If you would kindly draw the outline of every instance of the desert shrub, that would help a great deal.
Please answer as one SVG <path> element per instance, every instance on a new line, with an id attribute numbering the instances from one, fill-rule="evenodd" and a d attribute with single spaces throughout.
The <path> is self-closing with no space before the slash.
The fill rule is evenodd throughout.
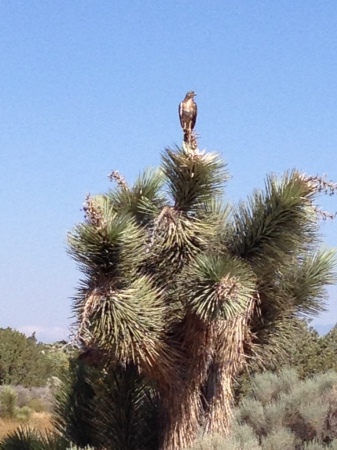
<path id="1" fill-rule="evenodd" d="M 233 427 L 232 434 L 232 440 L 237 443 L 240 447 L 238 448 L 245 450 L 246 448 L 254 450 L 260 448 L 258 444 L 258 440 L 256 435 L 251 427 L 245 424 L 239 426 L 237 425 Z M 225 440 L 231 439 L 231 436 Z"/>
<path id="2" fill-rule="evenodd" d="M 196 441 L 194 445 L 191 449 L 192 450 L 236 450 L 238 449 L 234 446 L 237 444 L 233 442 L 235 441 L 230 440 L 230 441 L 225 439 L 224 437 L 220 435 L 215 434 L 211 436 L 210 435 L 202 437 Z"/>
<path id="3" fill-rule="evenodd" d="M 197 440 L 191 450 L 262 450 L 259 444 L 256 436 L 252 428 L 246 425 L 236 426 L 235 425 L 230 436 L 225 437 L 219 434 L 215 434 L 211 436 L 204 436 Z"/>
<path id="4" fill-rule="evenodd" d="M 0 417 L 7 419 L 15 419 L 22 422 L 28 421 L 31 416 L 32 410 L 28 405 L 21 406 L 23 407 L 18 406 L 18 395 L 14 388 L 10 386 L 6 386 L 1 389 L 0 394 Z"/>
<path id="5" fill-rule="evenodd" d="M 238 422 L 246 424 L 253 428 L 253 429 L 258 436 L 266 434 L 266 420 L 264 408 L 262 404 L 258 400 L 249 397 L 242 400 L 240 407 L 238 411 L 237 418 Z"/>
<path id="6" fill-rule="evenodd" d="M 270 433 L 284 426 L 284 420 L 286 416 L 287 412 L 285 403 L 280 401 L 276 402 L 272 402 L 265 405 L 264 410 L 265 419 L 266 421 L 265 426 L 266 434 Z"/>
<path id="7" fill-rule="evenodd" d="M 306 379 L 330 370 L 337 370 L 337 324 L 326 336 L 320 336 L 316 330 L 310 326 L 310 321 L 295 319 L 297 325 L 290 334 L 289 339 L 289 345 L 287 349 L 287 357 L 276 358 L 276 364 L 272 364 L 264 361 L 264 369 L 278 371 L 289 366 L 293 368 L 301 379 Z M 252 381 L 255 381 L 253 374 L 261 373 L 262 368 L 257 365 L 252 364 L 249 371 L 244 371 L 235 381 L 235 395 L 236 405 L 252 390 Z M 262 392 L 262 398 L 268 397 L 267 383 L 264 382 L 266 390 Z M 273 380 L 275 374 L 266 371 L 265 376 Z"/>
<path id="8" fill-rule="evenodd" d="M 21 422 L 27 422 L 30 418 L 32 413 L 32 409 L 27 406 L 24 406 L 20 408 L 16 408 L 15 413 L 15 419 Z"/>
<path id="9" fill-rule="evenodd" d="M 331 389 L 336 388 L 336 372 L 332 370 L 314 377 L 313 380 L 318 380 L 317 387 L 320 394 L 324 394 L 331 391 Z"/>
<path id="10" fill-rule="evenodd" d="M 53 388 L 46 386 L 42 387 L 35 387 L 29 388 L 29 401 L 33 399 L 38 399 L 41 403 L 43 406 L 43 410 L 49 412 L 51 412 L 53 407 L 54 397 L 54 392 Z"/>
<path id="11" fill-rule="evenodd" d="M 263 449 L 294 448 L 303 448 L 303 444 L 311 442 L 312 446 L 331 443 L 337 438 L 337 372 L 329 372 L 300 382 L 293 370 L 285 369 L 279 375 L 273 374 L 264 374 L 253 376 L 253 384 L 247 397 L 242 400 L 235 415 L 237 423 L 251 426 Z"/>
<path id="12" fill-rule="evenodd" d="M 0 415 L 4 418 L 14 418 L 16 414 L 17 402 L 17 394 L 14 389 L 9 386 L 6 386 L 1 390 L 0 395 Z"/>
<path id="13" fill-rule="evenodd" d="M 50 376 L 54 375 L 56 371 L 54 364 L 55 358 L 49 358 L 47 353 L 43 344 L 38 343 L 34 337 L 27 338 L 24 334 L 10 328 L 0 328 L 0 385 L 16 385 L 20 384 L 26 387 L 35 386 L 44 386 Z"/>
<path id="14" fill-rule="evenodd" d="M 280 429 L 273 431 L 262 439 L 261 446 L 262 450 L 278 450 L 291 449 L 295 449 L 296 442 L 297 440 L 295 435 L 291 431 L 284 428 L 280 428 Z"/>
<path id="15" fill-rule="evenodd" d="M 9 386 L 15 392 L 17 396 L 16 405 L 19 407 L 28 406 L 38 412 L 43 411 L 51 412 L 53 403 L 53 393 L 51 388 L 47 387 L 33 387 L 27 388 L 21 385 Z M 8 387 L 6 386 L 0 386 L 0 397 L 2 391 Z"/>
<path id="16" fill-rule="evenodd" d="M 25 406 L 31 398 L 29 392 L 30 392 L 29 389 L 21 385 L 14 385 L 16 386 L 11 386 L 11 390 L 12 389 L 16 392 L 17 396 L 17 405 L 20 407 Z M 6 386 L 0 386 L 0 392 L 1 394 L 2 390 L 6 388 Z"/>
<path id="17" fill-rule="evenodd" d="M 27 407 L 28 407 L 36 412 L 41 412 L 45 411 L 45 407 L 42 401 L 38 398 L 31 398 L 27 403 Z"/>
<path id="18" fill-rule="evenodd" d="M 328 420 L 331 414 L 337 414 L 337 402 L 334 395 L 334 386 L 337 386 L 337 373 L 329 373 L 316 376 L 294 386 L 290 395 L 284 396 L 282 400 L 287 413 L 285 417 L 285 425 L 291 429 L 303 442 L 316 439 L 325 441 L 337 437 L 337 426 L 332 424 L 328 424 Z"/>
<path id="19" fill-rule="evenodd" d="M 303 450 L 328 450 L 326 449 L 332 450 L 333 448 L 331 445 L 329 446 L 328 447 L 316 440 L 314 441 L 308 442 L 303 444 Z"/>
<path id="20" fill-rule="evenodd" d="M 265 405 L 279 398 L 281 394 L 288 393 L 292 388 L 292 387 L 298 383 L 298 375 L 294 369 L 287 369 L 278 374 L 273 372 L 265 372 L 252 377 L 250 388 L 249 397 L 253 398 L 258 401 L 263 405 Z"/>
<path id="21" fill-rule="evenodd" d="M 230 436 L 226 437 L 217 434 L 210 436 L 201 437 L 189 450 L 337 450 L 337 440 L 332 441 L 330 444 L 326 444 L 322 443 L 317 440 L 301 443 L 292 432 L 284 428 L 276 431 L 263 438 L 260 445 L 253 430 L 246 425 L 239 426 L 235 425 Z"/>

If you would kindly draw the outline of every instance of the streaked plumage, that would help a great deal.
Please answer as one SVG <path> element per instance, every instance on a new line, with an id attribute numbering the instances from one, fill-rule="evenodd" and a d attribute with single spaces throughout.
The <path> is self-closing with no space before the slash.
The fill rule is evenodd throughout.
<path id="1" fill-rule="evenodd" d="M 184 99 L 179 105 L 179 115 L 181 126 L 184 132 L 184 142 L 190 143 L 192 131 L 195 125 L 197 116 L 197 105 L 194 100 L 196 93 L 193 91 L 188 91 Z"/>

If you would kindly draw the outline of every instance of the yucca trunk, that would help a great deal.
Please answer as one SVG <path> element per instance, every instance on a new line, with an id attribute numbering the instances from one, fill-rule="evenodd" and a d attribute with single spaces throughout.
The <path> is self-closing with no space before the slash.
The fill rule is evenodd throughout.
<path id="1" fill-rule="evenodd" d="M 238 376 L 246 361 L 245 349 L 244 347 L 247 340 L 248 327 L 248 323 L 254 310 L 254 300 L 251 300 L 244 314 L 232 320 L 216 326 L 214 342 L 216 343 L 214 351 L 214 358 L 208 369 L 207 379 L 203 389 L 205 401 L 205 420 L 204 425 L 206 433 L 220 433 L 226 435 L 229 431 L 232 418 L 233 400 L 233 383 Z"/>
<path id="2" fill-rule="evenodd" d="M 160 392 L 162 407 L 162 411 L 160 416 L 161 428 L 160 450 L 188 449 L 192 444 L 198 431 L 199 425 L 198 421 L 200 408 L 200 400 L 193 389 L 189 391 L 189 386 L 180 386 L 172 387 L 164 392 Z M 179 388 L 181 389 L 179 393 Z"/>
<path id="3" fill-rule="evenodd" d="M 163 426 L 162 433 L 162 443 L 161 450 L 185 449 L 191 446 L 199 430 L 202 416 L 202 408 L 201 387 L 206 378 L 210 355 L 209 354 L 213 347 L 213 343 L 209 338 L 209 326 L 203 322 L 193 314 L 187 314 L 175 331 L 173 339 L 180 348 L 182 363 L 181 377 L 178 383 L 172 383 L 164 389 L 160 391 L 160 396 L 162 400 L 163 411 L 162 422 Z"/>
<path id="4" fill-rule="evenodd" d="M 248 322 L 254 310 L 254 301 L 251 299 L 244 314 L 230 321 L 224 321 L 212 323 L 205 323 L 193 314 L 189 314 L 182 323 L 181 328 L 184 332 L 182 347 L 185 351 L 187 366 L 184 378 L 179 385 L 160 394 L 164 402 L 166 413 L 163 417 L 163 435 L 162 450 L 185 449 L 192 445 L 201 426 L 205 433 L 219 433 L 228 434 L 232 418 L 231 412 L 233 407 L 233 382 L 245 363 L 245 357 L 244 344 L 247 338 Z"/>

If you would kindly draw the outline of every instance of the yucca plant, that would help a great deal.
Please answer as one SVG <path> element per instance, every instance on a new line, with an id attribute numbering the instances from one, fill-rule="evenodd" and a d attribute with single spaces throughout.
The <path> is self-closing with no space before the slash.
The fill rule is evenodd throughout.
<path id="1" fill-rule="evenodd" d="M 74 312 L 76 316 L 76 336 L 83 350 L 82 360 L 93 365 L 101 375 L 93 387 L 98 393 L 108 390 L 111 402 L 101 402 L 99 408 L 107 414 L 96 414 L 96 424 L 105 446 L 117 450 L 155 448 L 163 450 L 184 449 L 193 443 L 201 427 L 206 433 L 227 432 L 230 426 L 233 395 L 233 381 L 243 366 L 255 361 L 261 364 L 275 362 L 286 347 L 298 315 L 313 315 L 324 309 L 325 285 L 333 283 L 333 252 L 319 249 L 317 208 L 314 204 L 320 182 L 292 170 L 282 177 L 268 176 L 264 193 L 257 190 L 249 200 L 233 209 L 223 202 L 223 194 L 228 175 L 225 164 L 217 154 L 191 150 L 185 143 L 182 148 L 168 149 L 162 154 L 162 165 L 158 171 L 145 171 L 131 187 L 116 171 L 111 174 L 111 179 L 117 182 L 116 188 L 104 194 L 86 198 L 84 222 L 76 226 L 69 236 L 69 249 L 84 275 L 74 300 Z M 144 442 L 144 431 L 148 407 L 156 417 L 158 434 Z M 118 402 L 114 388 L 120 382 Z M 147 402 L 145 398 L 155 400 L 156 407 Z M 131 373 L 127 383 L 123 377 Z"/>
<path id="2" fill-rule="evenodd" d="M 61 436 L 51 432 L 47 432 L 42 433 L 28 427 L 19 427 L 8 435 L 4 437 L 0 440 L 0 449 L 3 450 L 67 450 L 68 445 L 65 439 Z"/>
<path id="3" fill-rule="evenodd" d="M 93 376 L 89 377 L 89 372 L 92 372 L 91 368 L 85 365 L 83 362 L 74 359 L 70 361 L 69 370 L 63 375 L 61 384 L 56 391 L 53 408 L 53 424 L 56 431 L 68 441 L 80 447 L 93 444 L 95 434 L 93 424 L 94 415 L 93 404 L 95 392 L 92 386 L 93 381 Z"/>

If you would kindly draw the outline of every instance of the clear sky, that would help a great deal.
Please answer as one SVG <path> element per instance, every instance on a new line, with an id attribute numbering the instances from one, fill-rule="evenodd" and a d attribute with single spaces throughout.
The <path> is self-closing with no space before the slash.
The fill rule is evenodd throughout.
<path id="1" fill-rule="evenodd" d="M 182 135 L 177 114 L 177 105 L 188 90 L 196 90 L 199 111 L 196 129 L 200 136 L 199 147 L 220 152 L 227 162 L 232 178 L 228 185 L 227 198 L 234 202 L 246 198 L 254 188 L 263 187 L 265 175 L 271 172 L 281 173 L 295 167 L 309 174 L 327 174 L 329 179 L 337 180 L 337 0 L 277 0 L 188 0 L 89 0 L 1 0 L 0 5 L 0 174 L 1 184 L 0 241 L 1 327 L 9 326 L 30 333 L 35 330 L 39 340 L 50 341 L 66 337 L 71 319 L 71 299 L 81 274 L 66 252 L 66 234 L 83 216 L 81 208 L 86 194 L 103 192 L 111 186 L 107 176 L 112 169 L 119 170 L 131 183 L 142 168 L 159 165 L 161 151 L 166 147 L 181 143 Z M 331 288 L 327 312 L 313 322 L 323 332 L 337 322 L 336 288 Z M 323 240 L 330 246 L 337 246 L 337 220 L 322 225 Z M 337 197 L 321 198 L 324 209 L 337 211 Z"/>

